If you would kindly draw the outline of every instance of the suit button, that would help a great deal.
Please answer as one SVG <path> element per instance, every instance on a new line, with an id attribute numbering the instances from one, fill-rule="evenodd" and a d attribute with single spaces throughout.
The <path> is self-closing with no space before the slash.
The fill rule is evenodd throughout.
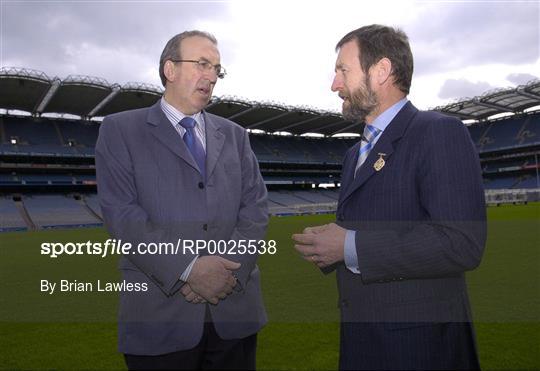
<path id="1" fill-rule="evenodd" d="M 198 185 L 199 188 L 202 189 L 204 188 L 204 186 L 203 182 L 199 182 Z"/>
<path id="2" fill-rule="evenodd" d="M 208 225 L 206 224 L 203 225 L 203 230 L 206 231 L 208 230 Z"/>
<path id="3" fill-rule="evenodd" d="M 348 307 L 348 300 L 344 299 L 342 300 L 341 301 L 341 306 L 344 307 Z"/>

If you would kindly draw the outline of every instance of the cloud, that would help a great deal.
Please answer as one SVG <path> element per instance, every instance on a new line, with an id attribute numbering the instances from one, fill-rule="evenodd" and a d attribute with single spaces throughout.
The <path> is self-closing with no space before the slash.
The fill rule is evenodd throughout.
<path id="1" fill-rule="evenodd" d="M 516 85 L 523 85 L 534 79 L 538 79 L 538 76 L 535 76 L 531 74 L 525 73 L 512 73 L 507 76 L 506 79 Z"/>
<path id="2" fill-rule="evenodd" d="M 248 99 L 281 101 L 287 104 L 306 105 L 340 111 L 341 103 L 336 94 L 330 91 L 336 55 L 334 48 L 337 41 L 349 31 L 368 24 L 377 23 L 401 27 L 409 35 L 415 59 L 414 91 L 424 108 L 439 103 L 441 99 L 435 95 L 440 90 L 443 96 L 459 97 L 484 93 L 479 85 L 474 89 L 440 89 L 447 80 L 488 81 L 490 86 L 504 86 L 523 78 L 506 77 L 512 74 L 529 74 L 540 67 L 539 48 L 539 2 L 502 2 L 386 1 L 382 2 L 283 0 L 187 2 L 183 1 L 45 1 L 3 1 L 1 7 L 0 65 L 33 68 L 52 76 L 65 77 L 70 74 L 92 75 L 120 84 L 130 81 L 160 84 L 157 72 L 158 59 L 164 45 L 171 36 L 186 29 L 201 29 L 213 33 L 218 39 L 223 63 L 230 74 L 214 90 L 215 95 L 237 95 Z M 298 17 L 308 11 L 310 16 Z"/>
<path id="3" fill-rule="evenodd" d="M 486 82 L 481 81 L 479 82 L 473 82 L 463 79 L 447 79 L 443 84 L 439 92 L 439 98 L 446 99 L 453 99 L 465 97 L 471 97 L 483 94 L 485 92 L 494 88 L 495 87 Z"/>
<path id="4" fill-rule="evenodd" d="M 114 82 L 133 81 L 149 82 L 141 72 L 157 66 L 160 53 L 169 38 L 182 31 L 196 28 L 202 18 L 209 20 L 216 19 L 227 14 L 227 5 L 222 3 L 124 2 L 44 2 L 7 2 L 2 4 L 2 67 L 9 62 L 17 62 L 19 67 L 26 67 L 43 71 L 52 76 L 57 75 L 63 78 L 69 74 L 95 75 Z M 154 82 L 160 82 L 156 75 Z M 114 56 L 119 56 L 119 64 Z"/>
<path id="5" fill-rule="evenodd" d="M 411 23 L 406 30 L 410 37 L 416 64 L 415 68 L 418 74 L 430 73 L 463 68 L 473 65 L 492 64 L 527 64 L 536 62 L 540 56 L 540 30 L 539 21 L 540 3 L 536 2 L 446 2 L 436 2 L 419 13 L 420 22 Z"/>

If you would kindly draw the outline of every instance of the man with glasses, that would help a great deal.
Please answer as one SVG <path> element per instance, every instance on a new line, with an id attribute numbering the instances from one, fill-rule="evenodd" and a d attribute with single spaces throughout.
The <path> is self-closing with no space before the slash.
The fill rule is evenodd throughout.
<path id="1" fill-rule="evenodd" d="M 102 123 L 96 149 L 96 167 L 100 202 L 106 227 L 113 237 L 136 246 L 161 243 L 170 247 L 152 254 L 134 248 L 120 259 L 119 266 L 125 283 L 147 283 L 147 292 L 124 291 L 120 293 L 119 326 L 119 350 L 123 353 L 129 369 L 251 369 L 255 368 L 256 334 L 267 321 L 261 295 L 256 255 L 210 250 L 210 242 L 227 241 L 229 247 L 239 240 L 263 240 L 268 220 L 265 187 L 246 131 L 235 123 L 204 111 L 217 80 L 225 76 L 215 38 L 210 34 L 199 31 L 188 31 L 175 36 L 167 43 L 160 58 L 159 71 L 165 90 L 163 97 L 151 107 L 114 114 L 106 117 Z"/>

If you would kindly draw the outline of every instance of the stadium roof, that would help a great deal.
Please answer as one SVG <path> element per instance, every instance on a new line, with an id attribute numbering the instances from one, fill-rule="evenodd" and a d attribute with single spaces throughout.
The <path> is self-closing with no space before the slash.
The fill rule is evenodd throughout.
<path id="1" fill-rule="evenodd" d="M 87 119 L 104 116 L 116 112 L 149 106 L 158 100 L 163 93 L 163 88 L 143 83 L 110 84 L 104 79 L 87 76 L 71 75 L 63 79 L 57 77 L 51 78 L 39 71 L 3 66 L 0 70 L 0 109 L 25 111 L 37 116 L 44 113 L 72 114 Z M 359 133 L 359 126 L 345 120 L 339 113 L 320 110 L 308 107 L 294 107 L 276 103 L 248 101 L 234 97 L 213 97 L 206 109 L 210 112 L 233 120 L 248 129 L 258 129 L 268 132 L 286 131 L 294 134 L 317 133 L 329 136 L 341 133 Z M 435 108 L 434 110 L 456 116 L 463 120 L 471 119 L 482 120 L 494 115 L 504 113 L 518 113 L 528 108 L 540 105 L 540 80 L 533 80 L 526 84 L 515 88 L 492 91 L 478 97 L 464 99 L 457 102 Z"/>
<path id="2" fill-rule="evenodd" d="M 498 89 L 487 92 L 480 96 L 472 98 L 464 98 L 454 103 L 443 106 L 436 107 L 434 110 L 447 114 L 456 116 L 463 120 L 468 119 L 481 120 L 494 115 L 504 113 L 519 113 L 528 108 L 540 105 L 540 80 L 535 79 L 524 85 L 521 85 L 516 88 Z"/>

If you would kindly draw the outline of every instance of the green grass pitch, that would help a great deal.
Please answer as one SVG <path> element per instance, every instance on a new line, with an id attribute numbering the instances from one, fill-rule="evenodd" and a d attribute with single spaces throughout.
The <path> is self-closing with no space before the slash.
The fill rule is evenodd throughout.
<path id="1" fill-rule="evenodd" d="M 118 278 L 115 258 L 102 259 L 94 256 L 69 256 L 53 259 L 40 255 L 40 243 L 45 242 L 102 241 L 107 238 L 106 231 L 99 229 L 88 229 L 6 233 L 0 234 L 0 369 L 125 369 L 122 356 L 116 352 L 116 322 L 117 298 L 115 293 L 81 293 L 50 295 L 39 292 L 40 279 L 114 280 Z M 488 208 L 489 222 L 488 242 L 482 265 L 467 276 L 475 321 L 479 353 L 483 369 L 540 369 L 540 203 Z M 293 249 L 290 235 L 310 225 L 322 224 L 333 220 L 333 215 L 272 218 L 267 239 L 277 240 L 277 255 L 263 255 L 259 260 L 264 297 L 269 316 L 269 323 L 261 332 L 258 339 L 258 369 L 336 369 L 338 360 L 339 315 L 334 275 L 324 276 L 312 265 L 301 259 Z"/>

